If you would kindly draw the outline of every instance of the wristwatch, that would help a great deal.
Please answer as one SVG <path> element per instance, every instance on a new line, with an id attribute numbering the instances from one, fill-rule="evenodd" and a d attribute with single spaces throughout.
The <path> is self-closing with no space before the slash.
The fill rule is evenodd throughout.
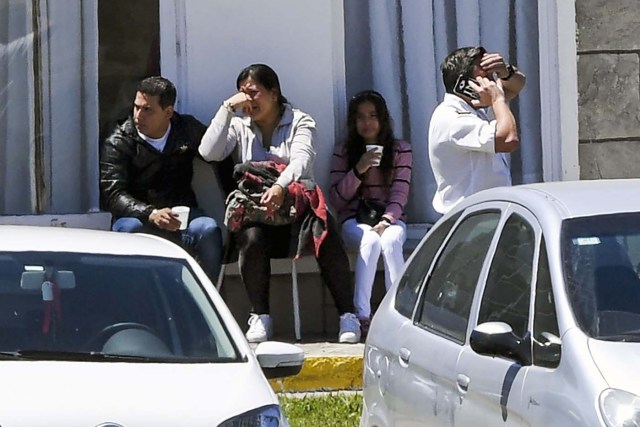
<path id="1" fill-rule="evenodd" d="M 510 64 L 506 64 L 506 69 L 508 72 L 507 76 L 505 77 L 501 77 L 501 80 L 508 80 L 514 75 L 516 71 L 516 67 Z"/>
<path id="2" fill-rule="evenodd" d="M 233 105 L 228 100 L 224 100 L 222 104 L 225 109 L 230 113 L 234 113 L 235 111 L 235 109 Z"/>

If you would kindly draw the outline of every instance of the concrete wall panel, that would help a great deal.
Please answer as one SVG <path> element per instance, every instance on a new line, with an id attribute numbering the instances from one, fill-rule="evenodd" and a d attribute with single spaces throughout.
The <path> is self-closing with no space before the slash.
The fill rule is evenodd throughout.
<path id="1" fill-rule="evenodd" d="M 640 136 L 640 104 L 638 95 L 640 91 L 639 74 L 640 70 L 638 54 L 632 53 L 628 54 L 603 54 L 583 55 L 579 56 L 578 63 L 579 123 L 579 140 L 587 140 L 636 137 Z"/>
<path id="2" fill-rule="evenodd" d="M 640 48 L 640 39 L 637 35 L 640 31 L 640 13 L 638 13 L 638 0 L 576 0 L 576 17 L 578 32 L 578 50 L 624 50 Z"/>
<path id="3" fill-rule="evenodd" d="M 581 168 L 581 179 L 605 179 L 628 178 L 636 178 L 640 177 L 640 140 L 633 141 L 619 141 L 603 143 L 580 144 L 579 149 L 579 156 Z"/>

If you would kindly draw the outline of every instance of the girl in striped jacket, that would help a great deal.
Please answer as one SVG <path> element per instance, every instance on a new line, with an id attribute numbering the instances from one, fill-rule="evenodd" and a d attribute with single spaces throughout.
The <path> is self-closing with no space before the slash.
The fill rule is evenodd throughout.
<path id="1" fill-rule="evenodd" d="M 330 201 L 342 226 L 342 235 L 345 242 L 351 249 L 359 249 L 355 269 L 355 292 L 354 299 L 356 314 L 360 320 L 363 333 L 366 334 L 371 314 L 371 294 L 379 257 L 382 252 L 385 269 L 385 284 L 387 291 L 399 276 L 404 263 L 403 246 L 406 239 L 405 210 L 410 186 L 412 162 L 412 149 L 408 142 L 395 139 L 390 116 L 385 100 L 377 91 L 365 91 L 357 94 L 351 99 L 348 109 L 348 135 L 345 143 L 336 146 L 332 159 Z M 382 207 L 382 215 L 371 225 L 358 221 L 356 217 L 362 199 Z M 373 145 L 382 146 L 382 153 L 374 149 Z"/>

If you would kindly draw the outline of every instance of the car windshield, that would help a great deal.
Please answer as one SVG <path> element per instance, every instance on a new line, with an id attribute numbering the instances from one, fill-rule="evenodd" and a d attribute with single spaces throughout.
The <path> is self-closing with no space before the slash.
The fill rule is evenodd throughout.
<path id="1" fill-rule="evenodd" d="M 110 360 L 119 359 L 144 362 L 230 362 L 239 360 L 239 354 L 224 324 L 186 260 L 132 255 L 123 256 L 61 252 L 0 252 L 0 353 L 6 357 L 57 360 Z"/>
<path id="2" fill-rule="evenodd" d="M 640 341 L 640 280 L 638 273 L 640 266 L 640 213 L 626 213 L 624 214 L 603 215 L 566 220 L 563 224 L 561 241 L 562 247 L 563 266 L 569 299 L 580 327 L 590 336 L 599 339 L 617 341 Z"/>

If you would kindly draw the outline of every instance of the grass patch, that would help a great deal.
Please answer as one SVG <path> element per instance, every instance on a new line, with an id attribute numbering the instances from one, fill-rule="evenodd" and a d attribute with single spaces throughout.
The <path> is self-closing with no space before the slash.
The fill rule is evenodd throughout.
<path id="1" fill-rule="evenodd" d="M 358 427 L 362 409 L 362 395 L 358 393 L 353 394 L 331 393 L 317 396 L 308 395 L 300 397 L 279 396 L 279 402 L 290 423 L 291 427 Z"/>

